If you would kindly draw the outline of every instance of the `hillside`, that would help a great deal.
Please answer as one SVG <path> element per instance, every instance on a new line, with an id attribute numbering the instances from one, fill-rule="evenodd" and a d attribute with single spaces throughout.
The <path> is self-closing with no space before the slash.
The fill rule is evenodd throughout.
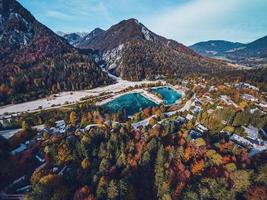
<path id="1" fill-rule="evenodd" d="M 215 60 L 204 58 L 185 46 L 173 40 L 169 40 L 150 31 L 141 23 L 134 19 L 128 19 L 130 20 L 125 20 L 113 26 L 106 31 L 102 32 L 87 42 L 87 46 L 83 43 L 78 44 L 77 47 L 84 49 L 89 49 L 98 50 L 101 58 L 106 62 L 106 66 L 109 70 L 125 79 L 132 80 L 139 80 L 147 78 L 154 79 L 158 77 L 165 76 L 172 78 L 176 78 L 181 76 L 184 74 L 193 72 L 196 73 L 212 73 L 221 69 L 228 69 L 224 63 Z"/>
<path id="2" fill-rule="evenodd" d="M 210 57 L 221 56 L 225 56 L 226 53 L 233 52 L 238 50 L 244 48 L 245 44 L 240 43 L 236 42 L 232 42 L 221 40 L 209 40 L 211 41 L 201 42 L 197 43 L 189 47 L 201 55 Z"/>
<path id="3" fill-rule="evenodd" d="M 247 56 L 251 57 L 266 58 L 267 58 L 267 36 L 265 36 L 250 43 L 246 44 L 244 49 L 241 49 L 238 51 L 233 52 L 233 55 L 243 57 L 247 57 Z"/>
<path id="4" fill-rule="evenodd" d="M 211 57 L 211 58 L 218 57 L 229 59 L 233 62 L 239 64 L 252 67 L 259 67 L 266 66 L 267 64 L 267 36 L 266 36 L 246 44 L 239 43 L 237 42 L 233 42 L 218 40 L 214 41 L 200 42 L 190 46 L 191 49 L 195 51 L 201 55 Z"/>
<path id="5" fill-rule="evenodd" d="M 75 90 L 95 87 L 100 85 L 109 83 L 110 81 L 107 75 L 101 71 L 94 62 L 86 57 L 79 54 L 77 50 L 67 43 L 67 41 L 57 35 L 39 22 L 22 6 L 16 0 L 1 0 L 0 3 L 0 63 L 0 105 L 8 103 L 15 103 L 29 100 L 41 97 L 48 94 L 65 90 Z"/>
<path id="6" fill-rule="evenodd" d="M 75 46 L 79 43 L 82 38 L 79 34 L 75 33 L 70 33 L 68 34 L 64 34 L 63 36 L 68 42 L 70 44 L 74 46 Z"/>
<path id="7" fill-rule="evenodd" d="M 105 31 L 99 28 L 97 28 L 95 29 L 88 34 L 81 38 L 79 43 L 76 45 L 79 46 L 81 48 L 86 47 L 99 35 L 104 33 Z"/>

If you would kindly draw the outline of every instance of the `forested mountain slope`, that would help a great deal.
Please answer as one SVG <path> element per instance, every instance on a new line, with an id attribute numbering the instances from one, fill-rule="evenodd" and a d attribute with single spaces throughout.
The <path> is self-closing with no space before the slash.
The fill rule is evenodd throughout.
<path id="1" fill-rule="evenodd" d="M 100 56 L 106 63 L 108 69 L 123 78 L 130 80 L 139 80 L 147 78 L 152 79 L 162 76 L 165 76 L 175 78 L 191 72 L 198 73 L 213 73 L 220 70 L 229 70 L 229 67 L 223 62 L 202 57 L 187 47 L 173 40 L 169 40 L 150 31 L 141 23 L 134 19 L 128 19 L 130 20 L 125 20 L 113 26 L 106 31 L 103 31 L 85 44 L 78 44 L 77 47 L 84 49 L 91 49 L 100 51 Z"/>
<path id="2" fill-rule="evenodd" d="M 41 97 L 52 92 L 58 92 L 64 90 L 75 90 L 95 87 L 100 85 L 110 83 L 109 77 L 101 71 L 93 61 L 82 55 L 73 47 L 67 43 L 67 41 L 57 35 L 39 22 L 22 6 L 16 0 L 0 0 L 0 75 L 0 105 L 13 102 L 19 102 Z"/>

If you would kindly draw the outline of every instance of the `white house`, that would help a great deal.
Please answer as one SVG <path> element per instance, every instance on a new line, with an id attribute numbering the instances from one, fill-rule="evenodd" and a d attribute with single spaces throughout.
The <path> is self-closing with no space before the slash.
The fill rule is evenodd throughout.
<path id="1" fill-rule="evenodd" d="M 19 144 L 21 145 L 17 148 L 11 151 L 12 156 L 13 155 L 16 155 L 22 152 L 27 149 L 27 145 L 22 143 L 23 144 Z"/>
<path id="2" fill-rule="evenodd" d="M 195 129 L 202 133 L 204 133 L 208 131 L 208 129 L 204 126 L 200 124 L 197 124 L 195 128 L 197 128 Z"/>

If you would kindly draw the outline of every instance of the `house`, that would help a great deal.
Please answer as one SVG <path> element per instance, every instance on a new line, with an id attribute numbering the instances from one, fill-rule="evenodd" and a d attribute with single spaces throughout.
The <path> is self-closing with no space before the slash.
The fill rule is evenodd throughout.
<path id="1" fill-rule="evenodd" d="M 45 161 L 45 155 L 44 151 L 40 150 L 35 156 L 35 157 L 39 162 L 44 163 Z"/>
<path id="2" fill-rule="evenodd" d="M 64 120 L 60 120 L 55 122 L 55 127 L 57 128 L 64 127 L 64 129 L 66 125 Z"/>
<path id="3" fill-rule="evenodd" d="M 209 114 L 213 113 L 214 111 L 214 109 L 208 109 L 207 112 Z"/>
<path id="4" fill-rule="evenodd" d="M 247 133 L 247 137 L 252 140 L 257 140 L 259 135 L 259 129 L 250 125 L 247 127 L 243 126 L 243 130 L 244 128 L 245 133 Z"/>
<path id="5" fill-rule="evenodd" d="M 176 123 L 180 125 L 184 123 L 185 123 L 186 119 L 184 117 L 178 116 L 175 121 Z"/>
<path id="6" fill-rule="evenodd" d="M 243 94 L 242 93 L 241 98 L 245 100 L 255 102 L 259 100 L 255 97 L 249 94 Z"/>
<path id="7" fill-rule="evenodd" d="M 260 146 L 264 145 L 264 141 L 260 138 L 259 137 L 259 129 L 250 125 L 251 126 L 245 127 L 243 126 L 244 131 L 245 129 L 245 133 L 247 133 L 247 139 L 251 141 L 253 143 L 258 145 L 262 145 Z"/>
<path id="8" fill-rule="evenodd" d="M 230 138 L 231 140 L 243 146 L 248 146 L 246 147 L 252 148 L 253 146 L 252 142 L 251 142 L 248 140 L 236 134 L 233 134 Z"/>
<path id="9" fill-rule="evenodd" d="M 260 108 L 263 108 L 261 109 L 267 111 L 267 102 L 265 101 L 260 102 L 258 105 Z"/>
<path id="10" fill-rule="evenodd" d="M 64 120 L 60 120 L 55 122 L 55 126 L 58 130 L 59 133 L 64 134 L 65 132 L 66 125 Z"/>
<path id="11" fill-rule="evenodd" d="M 183 87 L 187 87 L 187 86 L 189 82 L 185 80 L 183 82 L 182 80 L 182 85 Z"/>
<path id="12" fill-rule="evenodd" d="M 214 103 L 214 102 L 212 98 L 208 95 L 207 94 L 203 97 L 203 101 L 204 100 L 211 104 L 212 106 Z"/>
<path id="13" fill-rule="evenodd" d="M 22 152 L 27 149 L 27 145 L 22 143 L 21 145 L 20 143 L 20 146 L 12 151 L 11 152 L 12 155 L 16 155 Z"/>
<path id="14" fill-rule="evenodd" d="M 187 120 L 190 121 L 194 118 L 194 116 L 190 114 L 187 114 L 186 117 Z"/>
<path id="15" fill-rule="evenodd" d="M 201 107 L 203 103 L 201 102 L 202 101 L 196 98 L 193 103 L 192 105 L 195 105 L 197 107 Z"/>
<path id="16" fill-rule="evenodd" d="M 192 139 L 196 139 L 202 137 L 202 133 L 199 132 L 194 130 L 191 130 L 189 134 L 190 135 Z"/>
<path id="17" fill-rule="evenodd" d="M 235 87 L 239 89 L 244 88 L 246 88 L 254 90 L 259 91 L 259 88 L 256 87 L 248 83 L 245 83 L 242 82 L 235 84 Z"/>
<path id="18" fill-rule="evenodd" d="M 221 95 L 219 98 L 227 105 L 232 106 L 232 105 L 237 108 L 238 108 L 238 106 L 235 102 L 231 100 L 231 98 L 225 95 Z"/>
<path id="19" fill-rule="evenodd" d="M 202 109 L 200 106 L 196 106 L 192 109 L 192 113 L 196 114 L 200 112 Z"/>
<path id="20" fill-rule="evenodd" d="M 210 85 L 209 92 L 211 92 L 218 90 L 217 89 L 213 84 L 211 87 Z"/>
<path id="21" fill-rule="evenodd" d="M 200 124 L 197 124 L 195 128 L 196 130 L 202 133 L 206 133 L 208 130 L 206 127 Z"/>

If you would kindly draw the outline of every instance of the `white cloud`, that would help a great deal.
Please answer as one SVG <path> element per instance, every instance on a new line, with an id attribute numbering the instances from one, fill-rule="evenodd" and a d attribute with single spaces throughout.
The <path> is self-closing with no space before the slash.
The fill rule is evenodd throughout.
<path id="1" fill-rule="evenodd" d="M 47 17 L 51 17 L 57 19 L 61 19 L 65 20 L 70 19 L 73 17 L 70 15 L 59 11 L 53 10 L 48 10 L 47 12 L 46 10 L 46 15 Z"/>
<path id="2" fill-rule="evenodd" d="M 184 43 L 188 45 L 201 40 L 218 39 L 227 39 L 241 41 L 245 38 L 252 38 L 253 32 L 249 29 L 243 29 L 246 27 L 257 23 L 252 15 L 251 18 L 254 20 L 249 20 L 248 16 L 251 12 L 255 15 L 255 9 L 258 9 L 265 0 L 256 0 L 255 4 L 248 0 L 191 0 L 183 4 L 164 10 L 156 16 L 148 17 L 145 19 L 145 23 L 147 23 L 149 28 L 153 30 L 157 33 Z M 252 11 L 251 4 L 255 6 Z"/>

